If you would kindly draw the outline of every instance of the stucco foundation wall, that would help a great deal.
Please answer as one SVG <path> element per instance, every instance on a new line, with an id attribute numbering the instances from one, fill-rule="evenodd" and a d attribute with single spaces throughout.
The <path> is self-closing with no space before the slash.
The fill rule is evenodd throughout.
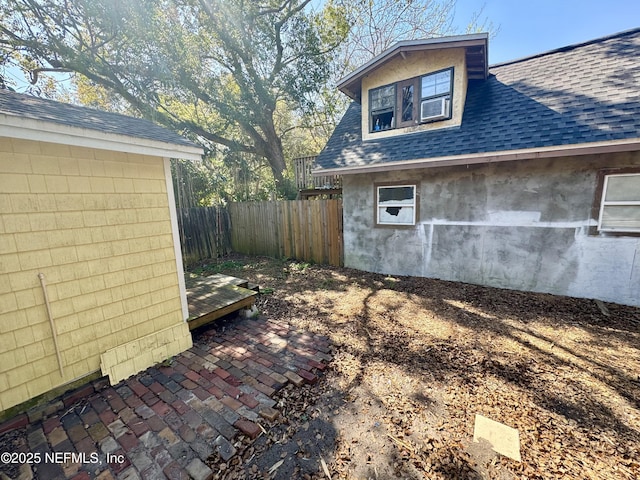
<path id="1" fill-rule="evenodd" d="M 0 411 L 100 369 L 100 355 L 108 350 L 183 323 L 183 318 L 163 158 L 13 139 L 0 138 Z M 61 353 L 64 375 L 60 373 L 38 273 L 44 273 Z M 174 334 L 174 342 L 184 349 L 191 340 L 187 326 L 181 329 L 183 339 Z"/>
<path id="2" fill-rule="evenodd" d="M 596 174 L 601 168 L 640 166 L 640 154 L 635 152 L 569 158 L 530 160 L 471 166 L 451 167 L 345 176 L 343 180 L 345 266 L 379 273 L 428 277 L 497 287 L 598 299 L 619 303 L 640 306 L 640 237 L 591 235 L 588 228 L 598 223 L 591 215 L 596 187 Z M 419 181 L 419 222 L 414 228 L 382 228 L 374 226 L 374 182 Z"/>

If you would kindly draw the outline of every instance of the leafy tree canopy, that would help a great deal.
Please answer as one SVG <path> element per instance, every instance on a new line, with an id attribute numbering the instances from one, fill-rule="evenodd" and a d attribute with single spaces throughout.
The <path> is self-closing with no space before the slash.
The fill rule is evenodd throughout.
<path id="1" fill-rule="evenodd" d="M 203 145 L 207 153 L 202 164 L 175 166 L 185 206 L 215 202 L 269 198 L 274 189 L 282 196 L 295 196 L 290 180 L 292 158 L 317 154 L 325 144 L 347 106 L 348 99 L 334 88 L 338 79 L 398 41 L 457 33 L 453 27 L 456 0 L 186 0 L 0 0 L 0 88 L 12 86 L 6 75 L 8 66 L 19 67 L 32 80 L 31 92 L 106 110 L 146 117 L 186 135 Z M 495 30 L 487 20 L 481 21 L 482 10 L 473 13 L 466 31 Z M 55 82 L 64 71 L 68 81 Z"/>
<path id="2" fill-rule="evenodd" d="M 109 103 L 112 110 L 136 113 L 187 135 L 204 145 L 211 158 L 253 156 L 267 161 L 279 192 L 285 191 L 286 167 L 282 140 L 287 131 L 278 118 L 280 112 L 301 110 L 329 76 L 332 56 L 348 32 L 349 25 L 339 6 L 329 3 L 320 11 L 310 10 L 309 0 L 3 0 L 0 4 L 0 44 L 3 61 L 13 61 L 29 72 L 34 84 L 43 73 L 67 71 L 82 74 L 76 80 L 79 94 L 95 106 Z M 108 96 L 117 93 L 117 100 Z"/>

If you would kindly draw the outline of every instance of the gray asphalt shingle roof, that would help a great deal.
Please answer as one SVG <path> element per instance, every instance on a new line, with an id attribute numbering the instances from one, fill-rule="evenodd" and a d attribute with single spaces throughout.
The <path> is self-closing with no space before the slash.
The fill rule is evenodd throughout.
<path id="1" fill-rule="evenodd" d="M 197 147 L 194 143 L 172 131 L 146 120 L 50 100 L 14 92 L 9 90 L 0 89 L 0 114 L 12 115 L 72 127 L 88 129 L 110 134 L 115 134 L 184 146 Z"/>
<path id="2" fill-rule="evenodd" d="M 469 82 L 462 124 L 458 127 L 416 133 L 363 142 L 361 132 L 361 109 L 359 104 L 352 103 L 316 162 L 318 168 L 323 169 L 370 165 L 410 160 L 575 144 L 636 138 L 640 138 L 640 28 L 581 44 L 567 47 L 531 57 L 489 67 L 489 79 Z"/>

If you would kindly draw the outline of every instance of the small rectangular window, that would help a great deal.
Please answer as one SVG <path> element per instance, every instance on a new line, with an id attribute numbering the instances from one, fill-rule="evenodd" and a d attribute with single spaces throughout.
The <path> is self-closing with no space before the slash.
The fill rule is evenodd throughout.
<path id="1" fill-rule="evenodd" d="M 379 131 L 394 128 L 394 118 L 396 99 L 395 84 L 371 90 L 370 95 L 371 127 L 371 131 Z"/>
<path id="2" fill-rule="evenodd" d="M 600 211 L 598 222 L 598 230 L 605 232 L 626 232 L 640 233 L 640 173 L 631 173 L 629 174 L 614 174 L 605 176 L 604 181 Z"/>
<path id="3" fill-rule="evenodd" d="M 376 206 L 377 210 L 376 217 L 376 223 L 379 225 L 415 225 L 416 221 L 416 185 L 396 185 L 392 186 L 376 186 Z"/>

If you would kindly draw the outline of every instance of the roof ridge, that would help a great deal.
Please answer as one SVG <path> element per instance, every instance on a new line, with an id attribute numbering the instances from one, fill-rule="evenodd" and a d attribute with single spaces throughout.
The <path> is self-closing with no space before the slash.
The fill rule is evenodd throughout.
<path id="1" fill-rule="evenodd" d="M 631 29 L 585 41 L 568 45 L 543 52 L 538 53 L 527 56 L 490 65 L 489 68 L 501 67 L 545 56 L 568 51 L 592 44 L 606 41 L 611 39 L 633 34 L 640 32 L 640 27 L 636 27 Z"/>

